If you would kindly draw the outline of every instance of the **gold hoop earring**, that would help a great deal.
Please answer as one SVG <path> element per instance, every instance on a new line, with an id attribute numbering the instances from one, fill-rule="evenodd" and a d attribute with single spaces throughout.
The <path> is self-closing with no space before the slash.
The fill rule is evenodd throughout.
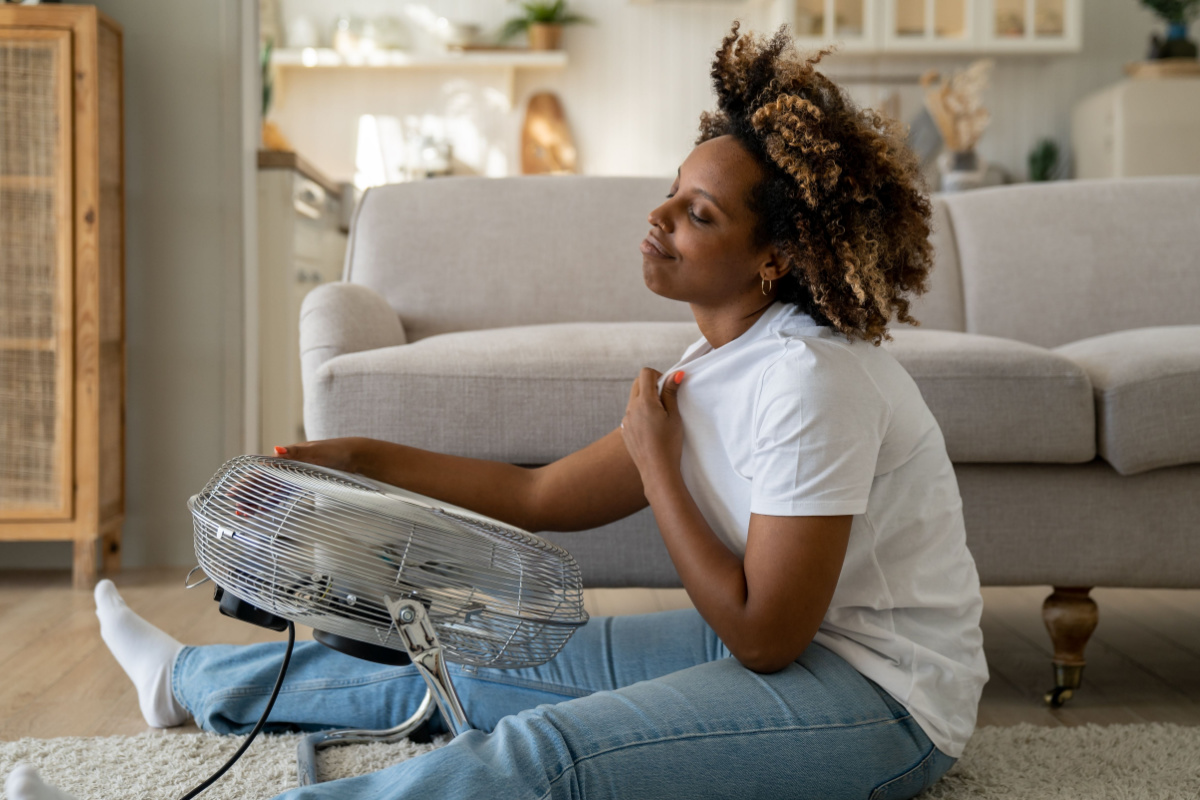
<path id="1" fill-rule="evenodd" d="M 765 296 L 769 295 L 769 293 L 773 285 L 773 281 L 763 279 L 761 288 L 762 290 L 762 294 Z"/>

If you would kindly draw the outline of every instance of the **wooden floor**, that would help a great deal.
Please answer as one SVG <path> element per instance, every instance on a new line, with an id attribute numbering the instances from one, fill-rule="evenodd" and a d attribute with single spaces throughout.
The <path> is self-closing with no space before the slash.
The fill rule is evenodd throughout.
<path id="1" fill-rule="evenodd" d="M 1062 710 L 1045 707 L 1041 697 L 1052 682 L 1049 642 L 1041 623 L 1040 606 L 1050 587 L 984 588 L 983 633 L 991 677 L 985 689 L 979 715 L 980 725 L 1008 725 L 1027 722 L 1043 725 L 1119 724 L 1157 721 L 1200 725 L 1200 590 L 1146 590 L 1100 589 L 1092 592 L 1100 607 L 1100 623 L 1088 647 L 1083 689 Z M 100 639 L 90 593 L 72 591 L 68 573 L 0 572 L 0 741 L 27 737 L 88 736 L 137 733 L 146 729 L 131 686 Z M 212 600 L 210 584 L 186 592 L 182 587 L 186 569 L 127 570 L 115 579 L 130 607 L 187 644 L 245 643 L 282 638 L 278 634 L 220 616 Z M 586 600 L 589 612 L 596 615 L 631 613 L 690 606 L 682 590 L 588 590 Z M 195 732 L 190 724 L 172 732 Z"/>

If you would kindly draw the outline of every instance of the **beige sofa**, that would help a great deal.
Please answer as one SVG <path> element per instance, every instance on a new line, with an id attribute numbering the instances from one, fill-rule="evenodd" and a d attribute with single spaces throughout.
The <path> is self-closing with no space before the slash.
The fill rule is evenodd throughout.
<path id="1" fill-rule="evenodd" d="M 936 262 L 932 290 L 913 307 L 922 327 L 896 326 L 889 348 L 914 377 L 942 429 L 958 476 L 970 545 L 984 585 L 1053 585 L 1043 613 L 1055 644 L 1055 686 L 1046 699 L 1058 705 L 1079 685 L 1084 646 L 1097 618 L 1089 587 L 1200 587 L 1200 176 L 1011 185 L 933 197 Z M 368 191 L 353 222 L 343 280 L 309 293 L 300 324 L 308 438 L 363 435 L 450 453 L 527 464 L 545 464 L 591 442 L 619 424 L 632 380 L 641 366 L 668 367 L 699 334 L 687 306 L 655 296 L 642 284 L 638 244 L 648 228 L 645 217 L 668 189 L 668 178 L 533 177 L 501 179 L 456 178 L 384 187 Z M 678 579 L 647 511 L 587 533 L 549 534 L 574 554 L 591 586 L 679 586 Z"/>

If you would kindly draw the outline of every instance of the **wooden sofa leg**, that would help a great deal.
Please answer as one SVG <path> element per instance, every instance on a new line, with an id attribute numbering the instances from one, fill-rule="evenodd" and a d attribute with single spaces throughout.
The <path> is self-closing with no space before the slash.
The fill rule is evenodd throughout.
<path id="1" fill-rule="evenodd" d="M 1053 642 L 1055 686 L 1045 695 L 1045 702 L 1052 707 L 1061 707 L 1081 685 L 1082 673 L 1085 662 L 1083 655 L 1084 649 L 1098 622 L 1098 609 L 1096 603 L 1088 595 L 1093 587 L 1063 587 L 1055 586 L 1052 594 L 1047 597 L 1043 604 L 1043 620 Z"/>

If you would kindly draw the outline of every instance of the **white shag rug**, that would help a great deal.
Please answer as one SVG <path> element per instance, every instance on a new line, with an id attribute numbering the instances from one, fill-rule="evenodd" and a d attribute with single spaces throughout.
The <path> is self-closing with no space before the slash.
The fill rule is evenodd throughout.
<path id="1" fill-rule="evenodd" d="M 1012 727 L 978 728 L 960 761 L 921 800 L 1178 800 L 1200 800 L 1200 728 L 1165 724 L 1048 728 L 1025 724 Z M 131 737 L 31 739 L 0 743 L 0 777 L 22 761 L 33 763 L 46 781 L 74 794 L 80 800 L 169 800 L 183 795 L 225 761 L 240 744 L 240 738 L 198 734 L 147 733 Z M 252 800 L 271 797 L 296 786 L 296 735 L 261 736 L 227 774 L 200 796 L 206 800 Z M 381 769 L 430 750 L 448 740 L 440 736 L 432 744 L 418 745 L 410 743 L 354 745 L 327 749 L 320 754 L 321 777 L 327 780 Z"/>

